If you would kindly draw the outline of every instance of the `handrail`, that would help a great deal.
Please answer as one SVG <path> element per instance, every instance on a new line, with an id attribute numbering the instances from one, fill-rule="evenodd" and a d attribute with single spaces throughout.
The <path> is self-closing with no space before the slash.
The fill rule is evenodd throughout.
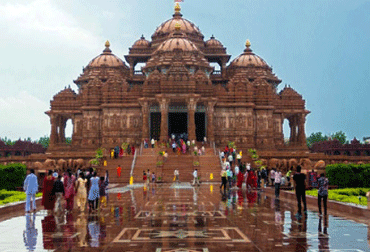
<path id="1" fill-rule="evenodd" d="M 139 155 L 141 156 L 142 155 L 143 147 L 143 143 L 141 143 L 140 147 L 140 151 Z"/>
<path id="2" fill-rule="evenodd" d="M 136 151 L 134 155 L 133 161 L 131 167 L 130 177 L 134 176 L 133 175 L 133 171 L 135 166 L 137 155 L 138 152 Z"/>

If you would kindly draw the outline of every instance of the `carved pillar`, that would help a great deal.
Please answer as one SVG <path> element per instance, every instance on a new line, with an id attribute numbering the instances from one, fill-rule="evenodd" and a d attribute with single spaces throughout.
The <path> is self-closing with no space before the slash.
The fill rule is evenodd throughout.
<path id="1" fill-rule="evenodd" d="M 304 146 L 306 146 L 306 142 L 305 129 L 305 116 L 304 114 L 300 114 L 298 118 L 298 141 L 299 145 Z"/>
<path id="2" fill-rule="evenodd" d="M 141 106 L 142 112 L 142 121 L 143 119 L 142 128 L 142 140 L 151 138 L 149 136 L 149 106 L 148 101 L 140 100 L 142 101 L 139 101 Z"/>
<path id="3" fill-rule="evenodd" d="M 67 120 L 63 117 L 60 118 L 59 131 L 59 143 L 66 143 L 65 134 L 66 122 Z"/>
<path id="4" fill-rule="evenodd" d="M 227 73 L 226 70 L 227 67 L 226 66 L 227 63 L 226 60 L 222 60 L 221 65 L 221 74 L 223 78 L 225 78 Z"/>
<path id="5" fill-rule="evenodd" d="M 290 134 L 290 138 L 289 142 L 291 142 L 288 144 L 293 145 L 295 145 L 297 141 L 296 142 L 297 138 L 297 132 L 296 130 L 297 126 L 296 122 L 296 118 L 297 117 L 293 116 L 292 117 L 291 116 L 289 120 Z"/>
<path id="6" fill-rule="evenodd" d="M 214 107 L 216 102 L 212 101 L 210 102 L 208 102 L 207 111 L 207 139 L 210 141 L 214 141 Z"/>
<path id="7" fill-rule="evenodd" d="M 50 116 L 51 129 L 50 140 L 50 146 L 54 145 L 56 144 L 58 139 L 57 124 L 57 116 L 52 114 Z"/>
<path id="8" fill-rule="evenodd" d="M 199 98 L 190 98 L 189 97 L 187 106 L 188 110 L 188 136 L 189 140 L 196 140 L 196 134 L 195 129 L 196 131 L 195 120 L 195 115 L 196 105 Z"/>
<path id="9" fill-rule="evenodd" d="M 169 103 L 169 99 L 168 99 L 163 98 L 159 100 L 161 112 L 161 126 L 160 141 L 165 140 L 167 140 L 168 136 L 168 115 Z"/>

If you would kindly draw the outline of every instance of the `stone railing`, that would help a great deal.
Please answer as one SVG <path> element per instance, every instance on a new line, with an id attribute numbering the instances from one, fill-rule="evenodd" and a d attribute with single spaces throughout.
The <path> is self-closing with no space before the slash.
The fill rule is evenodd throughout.
<path id="1" fill-rule="evenodd" d="M 131 167 L 130 176 L 131 178 L 133 175 L 134 168 L 135 166 L 136 160 L 138 153 L 138 151 L 135 151 L 134 157 L 133 160 Z"/>

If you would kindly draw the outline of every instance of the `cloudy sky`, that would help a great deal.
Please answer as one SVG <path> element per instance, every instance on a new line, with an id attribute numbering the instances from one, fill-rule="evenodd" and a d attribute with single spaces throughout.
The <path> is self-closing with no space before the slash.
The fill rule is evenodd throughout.
<path id="1" fill-rule="evenodd" d="M 370 115 L 369 111 L 370 77 L 370 1 L 360 0 L 235 0 L 186 0 L 182 5 L 183 16 L 198 25 L 207 40 L 212 34 L 222 42 L 233 59 L 243 52 L 246 39 L 250 39 L 253 51 L 264 59 L 273 69 L 279 78 L 283 80 L 280 89 L 288 84 L 302 94 L 311 113 L 307 118 L 306 135 L 319 131 L 328 134 L 341 130 L 345 132 L 349 138 L 370 136 Z M 49 103 L 53 96 L 68 85 L 77 90 L 73 80 L 77 78 L 89 61 L 104 49 L 104 42 L 108 39 L 111 43 L 112 52 L 121 58 L 128 53 L 128 49 L 142 34 L 149 39 L 156 27 L 173 15 L 173 0 L 113 0 L 109 1 L 85 0 L 0 0 L 0 119 L 0 137 L 6 137 L 13 139 L 30 137 L 36 139 L 50 133 L 49 118 L 43 113 L 49 109 Z M 69 124 L 67 134 L 72 132 Z"/>

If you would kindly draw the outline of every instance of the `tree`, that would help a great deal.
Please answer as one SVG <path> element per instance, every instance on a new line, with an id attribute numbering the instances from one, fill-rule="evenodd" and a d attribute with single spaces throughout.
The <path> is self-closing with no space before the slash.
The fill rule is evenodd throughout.
<path id="1" fill-rule="evenodd" d="M 36 142 L 40 144 L 45 148 L 48 148 L 50 142 L 50 138 L 47 136 L 43 136 L 45 137 L 40 137 L 40 139 Z"/>
<path id="2" fill-rule="evenodd" d="M 308 147 L 310 148 L 314 143 L 319 142 L 325 141 L 328 140 L 328 136 L 322 134 L 322 132 L 315 132 L 317 133 L 312 133 L 308 138 L 307 136 L 306 142 Z"/>
<path id="3" fill-rule="evenodd" d="M 331 137 L 333 139 L 334 139 L 338 140 L 341 144 L 345 144 L 347 142 L 347 138 L 345 133 L 343 131 L 339 131 L 337 132 L 332 134 Z"/>

